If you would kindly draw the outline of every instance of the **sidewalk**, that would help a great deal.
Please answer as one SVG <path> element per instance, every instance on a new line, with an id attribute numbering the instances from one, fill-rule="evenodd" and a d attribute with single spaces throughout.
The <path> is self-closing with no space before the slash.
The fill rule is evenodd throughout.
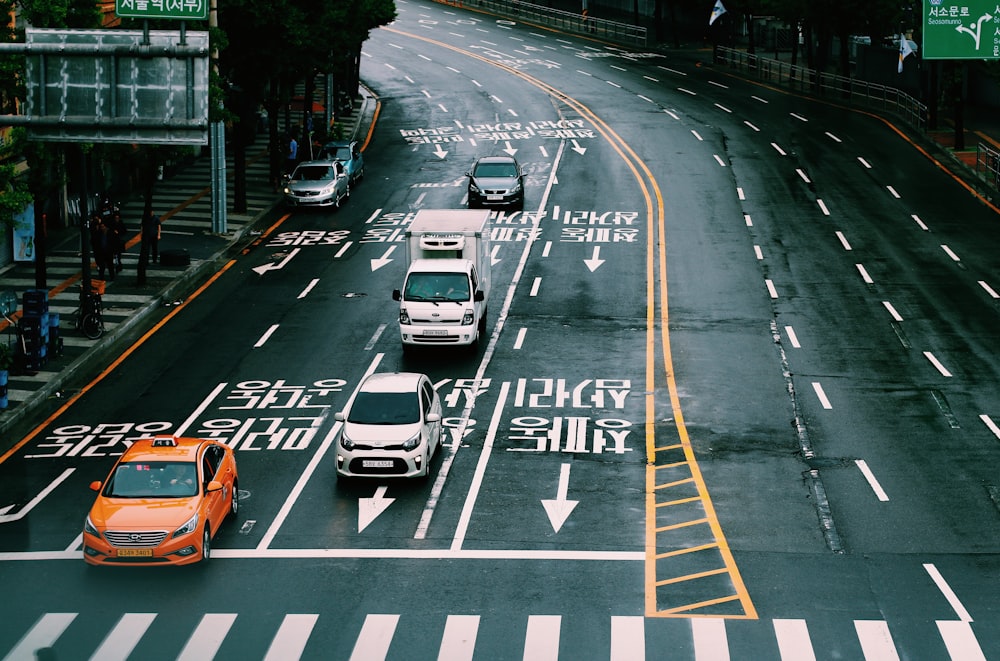
<path id="1" fill-rule="evenodd" d="M 0 453 L 19 439 L 11 437 L 16 425 L 30 425 L 53 412 L 89 380 L 90 376 L 111 363 L 144 331 L 159 308 L 179 303 L 214 272 L 233 247 L 247 240 L 256 224 L 282 204 L 282 196 L 270 185 L 266 135 L 258 135 L 256 142 L 247 149 L 247 212 L 239 214 L 233 213 L 232 155 L 227 153 L 227 233 L 213 235 L 211 225 L 210 156 L 200 156 L 154 187 L 153 208 L 162 218 L 161 257 L 165 251 L 185 250 L 191 262 L 182 266 L 148 264 L 145 285 L 138 286 L 139 243 L 136 238 L 144 202 L 140 194 L 118 201 L 129 232 L 129 246 L 123 256 L 123 269 L 114 280 L 106 279 L 106 291 L 103 297 L 105 332 L 98 340 L 90 340 L 74 327 L 75 312 L 79 306 L 81 271 L 79 227 L 70 227 L 50 235 L 46 266 L 50 314 L 59 314 L 58 336 L 62 341 L 62 355 L 49 355 L 39 370 L 25 373 L 10 372 L 7 409 L 0 409 Z M 376 98 L 362 86 L 352 114 L 342 122 L 345 138 L 365 140 L 365 132 L 375 117 Z M 24 291 L 35 288 L 35 264 L 18 263 L 0 269 L 0 292 L 14 292 L 20 309 L 11 317 L 19 318 Z M 0 317 L 0 342 L 12 343 L 17 340 L 16 330 Z M 91 278 L 98 277 L 92 263 Z"/>

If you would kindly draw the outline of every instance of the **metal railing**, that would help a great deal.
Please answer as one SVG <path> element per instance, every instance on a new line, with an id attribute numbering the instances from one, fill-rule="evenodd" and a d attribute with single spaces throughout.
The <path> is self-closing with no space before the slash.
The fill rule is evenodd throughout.
<path id="1" fill-rule="evenodd" d="M 927 106 L 916 99 L 895 88 L 848 77 L 821 72 L 815 70 L 725 47 L 716 47 L 715 52 L 715 61 L 748 73 L 765 82 L 816 96 L 834 97 L 843 102 L 863 105 L 869 108 L 897 115 L 919 132 L 925 132 L 927 123 Z"/>
<path id="2" fill-rule="evenodd" d="M 976 173 L 980 178 L 995 189 L 1000 189 L 1000 151 L 993 147 L 985 143 L 981 142 L 977 144 L 976 153 Z"/>
<path id="3" fill-rule="evenodd" d="M 554 28 L 567 32 L 585 35 L 610 41 L 624 45 L 644 47 L 647 45 L 647 29 L 640 26 L 587 16 L 580 13 L 569 12 L 517 0 L 447 0 L 448 4 L 463 7 L 483 9 L 492 13 L 514 19 Z"/>

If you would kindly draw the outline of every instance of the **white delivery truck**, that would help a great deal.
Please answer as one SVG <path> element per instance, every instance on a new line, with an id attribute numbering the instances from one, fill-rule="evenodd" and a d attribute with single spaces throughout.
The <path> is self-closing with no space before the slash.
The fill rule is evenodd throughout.
<path id="1" fill-rule="evenodd" d="M 491 286 L 490 210 L 450 209 L 420 209 L 405 233 L 407 270 L 402 289 L 393 290 L 393 299 L 400 302 L 399 327 L 404 351 L 417 346 L 455 346 L 475 347 L 487 331 L 488 302 Z"/>

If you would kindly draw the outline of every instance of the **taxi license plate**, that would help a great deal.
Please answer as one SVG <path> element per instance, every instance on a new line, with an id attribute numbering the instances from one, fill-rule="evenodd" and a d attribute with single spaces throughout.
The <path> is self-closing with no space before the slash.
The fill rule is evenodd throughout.
<path id="1" fill-rule="evenodd" d="M 362 463 L 363 467 L 368 468 L 391 468 L 394 463 L 390 460 L 363 460 Z"/>
<path id="2" fill-rule="evenodd" d="M 489 201 L 501 201 L 503 200 L 503 196 L 501 195 L 487 195 L 486 198 Z"/>
<path id="3" fill-rule="evenodd" d="M 428 330 L 424 330 L 422 335 L 429 336 L 444 336 L 448 334 L 448 331 L 443 329 L 432 329 Z"/>
<path id="4" fill-rule="evenodd" d="M 151 549 L 117 549 L 117 557 L 152 557 L 153 553 Z"/>

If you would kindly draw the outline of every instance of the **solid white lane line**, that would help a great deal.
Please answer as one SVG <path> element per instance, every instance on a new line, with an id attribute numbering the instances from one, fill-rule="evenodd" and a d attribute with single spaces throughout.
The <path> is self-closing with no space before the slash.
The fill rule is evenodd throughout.
<path id="1" fill-rule="evenodd" d="M 866 661 L 899 661 L 898 653 L 893 642 L 886 621 L 875 621 L 857 620 L 854 622 L 857 635 Z"/>
<path id="2" fill-rule="evenodd" d="M 368 614 L 364 622 L 351 654 L 350 661 L 380 661 L 385 659 L 399 619 L 399 614 Z"/>
<path id="3" fill-rule="evenodd" d="M 480 619 L 479 615 L 448 615 L 438 655 L 438 661 L 472 661 Z"/>
<path id="4" fill-rule="evenodd" d="M 952 377 L 952 375 L 940 362 L 932 353 L 928 351 L 924 351 L 923 354 L 942 375 L 946 377 Z"/>
<path id="5" fill-rule="evenodd" d="M 530 615 L 528 619 L 523 658 L 524 661 L 557 661 L 559 657 L 559 644 L 561 620 L 561 616 L 555 615 Z"/>
<path id="6" fill-rule="evenodd" d="M 274 324 L 263 334 L 253 346 L 254 348 L 258 348 L 262 347 L 273 333 L 279 328 L 279 324 Z"/>
<path id="7" fill-rule="evenodd" d="M 778 646 L 781 661 L 816 661 L 806 622 L 800 619 L 774 619 L 773 626 Z"/>
<path id="8" fill-rule="evenodd" d="M 824 409 L 833 409 L 832 405 L 826 395 L 820 383 L 818 382 L 812 382 L 812 386 L 821 404 Z"/>
<path id="9" fill-rule="evenodd" d="M 792 326 L 786 324 L 785 329 L 786 335 L 787 335 L 791 344 L 794 348 L 801 348 L 801 347 L 796 334 Z"/>
<path id="10" fill-rule="evenodd" d="M 186 435 L 187 430 L 224 389 L 229 384 L 226 382 L 221 382 L 216 386 L 208 396 L 204 398 L 187 419 L 185 420 L 175 429 L 174 433 L 177 437 Z"/>
<path id="11" fill-rule="evenodd" d="M 892 304 L 888 301 L 882 301 L 883 305 L 888 311 L 895 321 L 900 322 L 904 320 L 895 309 Z"/>
<path id="12" fill-rule="evenodd" d="M 720 618 L 700 618 L 691 620 L 691 625 L 694 647 L 695 661 L 729 661 L 730 657 L 727 635 L 724 620 Z"/>
<path id="13" fill-rule="evenodd" d="M 859 459 L 859 460 L 854 461 L 866 479 L 880 501 L 885 502 L 890 499 L 880 485 L 870 468 L 864 460 Z"/>
<path id="14" fill-rule="evenodd" d="M 959 620 L 965 622 L 972 622 L 973 619 L 941 574 L 934 564 L 926 562 L 923 566 L 956 614 Z"/>
<path id="15" fill-rule="evenodd" d="M 156 617 L 156 613 L 125 613 L 105 638 L 94 654 L 90 657 L 91 661 L 126 661 L 138 642 Z"/>
<path id="16" fill-rule="evenodd" d="M 189 638 L 176 661 L 201 661 L 215 658 L 222 643 L 237 617 L 237 613 L 207 613 L 201 619 L 195 630 Z"/>
<path id="17" fill-rule="evenodd" d="M 267 648 L 267 653 L 264 657 L 264 661 L 291 661 L 301 658 L 313 629 L 320 615 L 313 614 L 291 613 L 281 621 L 281 625 L 271 641 L 271 646 Z"/>
<path id="18" fill-rule="evenodd" d="M 644 628 L 645 618 L 641 616 L 611 616 L 611 648 L 610 661 L 645 661 L 645 635 Z"/>

